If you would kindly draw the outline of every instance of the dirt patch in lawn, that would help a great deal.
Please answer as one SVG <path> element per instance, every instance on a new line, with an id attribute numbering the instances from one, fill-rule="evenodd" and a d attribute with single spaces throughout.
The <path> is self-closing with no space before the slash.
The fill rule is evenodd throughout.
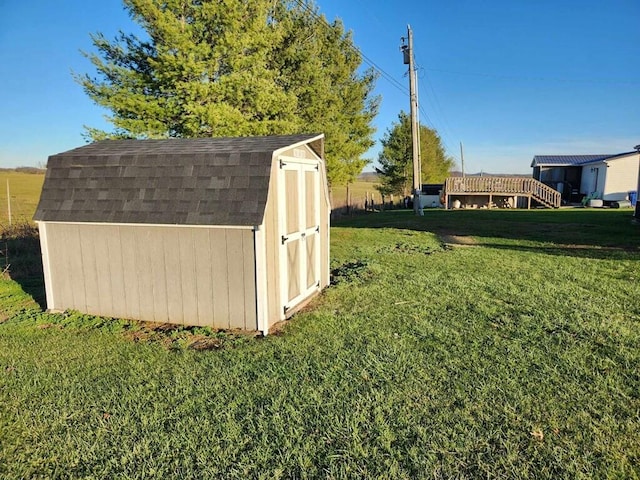
<path id="1" fill-rule="evenodd" d="M 225 348 L 232 348 L 241 343 L 245 343 L 255 338 L 262 338 L 262 334 L 257 332 L 247 332 L 239 330 L 226 330 L 187 326 L 167 323 L 160 323 L 136 321 L 131 321 L 131 329 L 124 332 L 124 337 L 135 343 L 158 343 L 169 349 L 188 348 L 201 351 L 206 350 L 215 350 Z"/>
<path id="2" fill-rule="evenodd" d="M 438 236 L 443 244 L 449 246 L 464 247 L 477 246 L 478 242 L 473 237 L 464 235 L 440 234 Z"/>

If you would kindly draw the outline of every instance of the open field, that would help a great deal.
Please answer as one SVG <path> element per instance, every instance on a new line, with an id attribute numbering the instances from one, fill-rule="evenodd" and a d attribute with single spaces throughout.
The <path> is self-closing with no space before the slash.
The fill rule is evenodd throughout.
<path id="1" fill-rule="evenodd" d="M 372 195 L 377 203 L 381 203 L 381 198 L 380 194 L 375 188 L 378 182 L 363 181 L 359 180 L 350 185 L 351 197 L 351 205 L 359 209 L 364 209 L 365 200 L 368 193 L 370 199 Z M 346 186 L 337 186 L 332 189 L 332 208 L 340 208 L 347 205 L 347 190 Z"/>
<path id="2" fill-rule="evenodd" d="M 332 265 L 335 283 L 310 308 L 294 317 L 281 334 L 261 339 L 229 337 L 211 332 L 190 332 L 221 339 L 214 350 L 188 349 L 186 331 L 174 330 L 162 336 L 144 336 L 135 323 L 71 314 L 45 315 L 26 292 L 35 291 L 33 283 L 0 279 L 0 297 L 6 321 L 0 324 L 0 478 L 525 478 L 548 479 L 640 478 L 640 225 L 632 225 L 630 210 L 582 210 L 550 211 L 427 211 L 422 218 L 403 211 L 357 216 L 332 228 Z"/>
<path id="3" fill-rule="evenodd" d="M 7 180 L 9 183 L 9 188 L 11 200 L 12 220 L 16 223 L 30 221 L 35 211 L 44 180 L 44 174 L 38 174 L 24 173 L 12 171 L 0 171 L 0 225 L 4 225 L 8 224 Z"/>

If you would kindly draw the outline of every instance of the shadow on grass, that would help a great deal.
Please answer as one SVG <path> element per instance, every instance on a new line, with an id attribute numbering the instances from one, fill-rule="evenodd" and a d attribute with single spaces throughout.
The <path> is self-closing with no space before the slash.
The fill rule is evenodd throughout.
<path id="1" fill-rule="evenodd" d="M 553 255 L 600 259 L 607 258 L 626 258 L 630 255 L 640 255 L 640 224 L 634 223 L 631 210 L 593 209 L 574 209 L 546 210 L 425 210 L 423 217 L 416 216 L 410 211 L 395 211 L 365 214 L 334 222 L 334 227 L 369 228 L 393 228 L 434 233 L 443 239 L 451 236 L 473 238 L 478 246 L 535 252 Z"/>
<path id="2" fill-rule="evenodd" d="M 607 246 L 597 247 L 582 245 L 565 245 L 559 244 L 552 246 L 534 246 L 511 244 L 503 244 L 491 242 L 482 242 L 477 245 L 490 248 L 550 255 L 569 257 L 596 259 L 619 259 L 621 260 L 628 259 L 630 255 L 640 256 L 640 249 L 636 248 L 616 247 Z"/>
<path id="3" fill-rule="evenodd" d="M 23 291 L 32 297 L 42 310 L 46 309 L 46 298 L 40 246 L 38 231 L 36 227 L 27 223 L 2 227 L 2 235 L 0 239 L 0 251 L 2 255 L 2 267 L 5 275 L 20 285 Z"/>

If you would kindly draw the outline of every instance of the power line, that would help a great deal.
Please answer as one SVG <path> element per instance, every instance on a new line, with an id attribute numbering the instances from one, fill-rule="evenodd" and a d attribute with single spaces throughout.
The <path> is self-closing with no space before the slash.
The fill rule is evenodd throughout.
<path id="1" fill-rule="evenodd" d="M 574 79 L 558 77 L 529 76 L 519 75 L 511 75 L 497 74 L 482 72 L 458 71 L 430 68 L 426 70 L 434 72 L 438 72 L 458 75 L 477 76 L 507 80 L 529 81 L 548 82 L 586 84 L 596 84 L 619 85 L 635 86 L 640 84 L 640 81 L 628 80 L 592 79 L 594 78 L 584 79 Z"/>
<path id="2" fill-rule="evenodd" d="M 448 151 L 450 155 L 456 159 L 456 160 L 460 161 L 460 158 L 454 149 L 452 149 L 445 139 L 444 136 L 440 136 L 441 141 L 446 151 Z M 419 109 L 421 114 L 427 118 L 427 123 L 433 130 L 437 132 L 438 130 L 431 120 L 430 120 L 422 106 L 419 105 Z"/>
<path id="3" fill-rule="evenodd" d="M 374 61 L 370 58 L 359 48 L 352 43 L 351 48 L 361 57 L 363 61 L 380 74 L 381 77 L 389 82 L 394 87 L 409 97 L 410 95 L 408 89 L 394 77 L 383 69 Z M 329 29 L 334 28 L 324 17 L 320 15 L 303 0 L 295 0 L 295 2 L 316 20 L 319 21 Z M 425 118 L 428 125 L 433 129 L 437 131 L 437 129 L 422 106 L 418 104 L 418 109 L 421 115 Z M 448 145 L 443 137 L 441 137 L 442 143 L 451 156 L 460 161 L 460 159 L 453 149 Z M 445 118 L 441 106 L 440 110 L 443 114 L 443 118 Z M 432 91 L 434 88 L 429 85 Z M 434 96 L 435 99 L 435 91 Z"/>
<path id="4" fill-rule="evenodd" d="M 351 47 L 362 59 L 367 64 L 380 74 L 382 78 L 388 81 L 393 86 L 404 94 L 409 95 L 408 89 L 401 83 L 379 66 L 356 46 L 352 44 Z M 320 15 L 303 0 L 296 0 L 294 1 L 315 19 L 319 21 L 329 29 L 333 28 L 324 17 Z"/>
<path id="5" fill-rule="evenodd" d="M 435 126 L 435 122 L 431 121 L 431 120 L 421 105 L 419 107 L 421 113 L 426 117 L 429 122 L 429 125 L 436 131 L 440 130 L 442 144 L 452 157 L 461 162 L 461 160 L 456 151 L 449 146 L 445 137 L 449 137 L 449 140 L 453 141 L 456 136 L 449 125 L 444 112 L 437 98 L 436 92 L 430 82 L 426 81 L 427 84 L 433 95 L 434 96 L 426 95 L 435 111 L 438 110 L 443 122 L 444 129 L 439 129 Z M 425 68 L 417 67 L 424 72 Z M 430 101 L 433 98 L 433 102 Z"/>
<path id="6" fill-rule="evenodd" d="M 433 99 L 432 105 L 433 109 L 438 111 L 443 121 L 444 126 L 452 138 L 458 137 L 451 127 L 448 121 L 447 116 L 444 111 L 442 107 L 432 83 L 429 80 L 426 75 L 426 69 L 418 64 L 419 71 L 423 73 L 427 84 L 432 95 L 428 95 L 429 100 Z"/>

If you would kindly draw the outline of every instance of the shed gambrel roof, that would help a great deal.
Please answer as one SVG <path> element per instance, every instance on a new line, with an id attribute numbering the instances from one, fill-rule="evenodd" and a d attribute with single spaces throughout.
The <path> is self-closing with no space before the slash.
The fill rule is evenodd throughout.
<path id="1" fill-rule="evenodd" d="M 259 137 L 146 140 L 107 140 L 94 143 L 49 157 L 46 175 L 40 200 L 34 219 L 38 221 L 191 225 L 255 226 L 262 224 L 267 198 L 274 151 L 308 144 L 319 157 L 323 158 L 323 135 L 289 135 Z"/>
<path id="2" fill-rule="evenodd" d="M 530 167 L 560 167 L 581 166 L 592 163 L 615 159 L 616 158 L 636 153 L 634 152 L 625 152 L 627 153 L 615 154 L 603 154 L 581 155 L 535 155 Z"/>

